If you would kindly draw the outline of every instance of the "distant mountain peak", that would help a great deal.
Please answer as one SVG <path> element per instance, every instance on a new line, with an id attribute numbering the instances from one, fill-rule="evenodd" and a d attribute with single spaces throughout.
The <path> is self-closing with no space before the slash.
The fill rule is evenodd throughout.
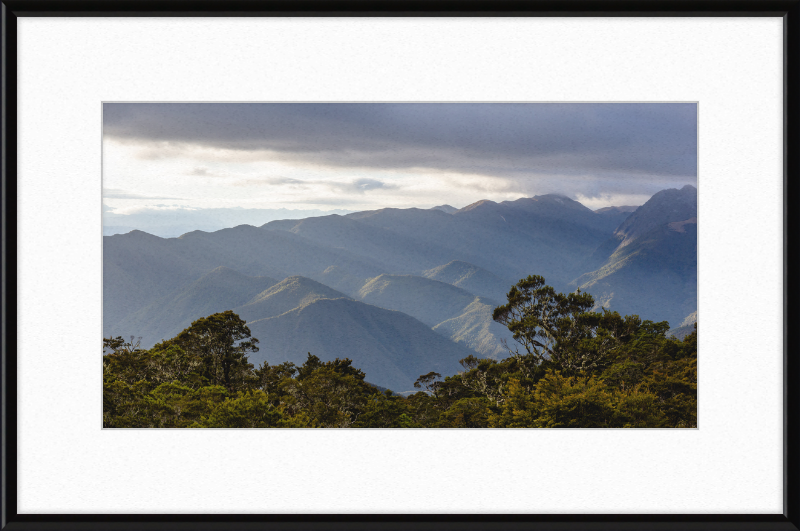
<path id="1" fill-rule="evenodd" d="M 288 277 L 287 277 L 280 282 L 285 283 L 306 283 L 319 284 L 319 283 L 307 277 L 300 275 L 293 275 Z"/>
<path id="2" fill-rule="evenodd" d="M 532 200 L 554 200 L 557 202 L 562 202 L 563 200 L 574 201 L 566 195 L 555 193 L 545 194 L 533 196 Z"/>
<path id="3" fill-rule="evenodd" d="M 271 291 L 280 291 L 287 287 L 320 288 L 326 290 L 335 291 L 327 286 L 307 277 L 299 275 L 293 275 L 282 280 L 270 288 Z"/>
<path id="4" fill-rule="evenodd" d="M 578 213 L 589 215 L 592 211 L 579 202 L 561 194 L 544 194 L 526 198 L 521 198 L 514 201 L 504 201 L 501 205 L 516 209 L 520 209 L 548 217 L 561 217 L 565 215 L 570 217 Z"/>
<path id="5" fill-rule="evenodd" d="M 249 322 L 266 317 L 272 317 L 302 306 L 317 299 L 330 298 L 334 299 L 346 297 L 346 295 L 325 285 L 304 276 L 295 275 L 286 278 L 254 296 L 247 304 L 239 308 L 239 314 Z"/>
<path id="6" fill-rule="evenodd" d="M 208 232 L 200 230 L 195 230 L 183 234 L 179 236 L 178 235 L 178 239 L 185 240 L 191 238 L 195 238 L 210 234 Z"/>
<path id="7" fill-rule="evenodd" d="M 451 214 L 459 209 L 447 204 L 442 204 L 444 205 L 441 205 L 430 208 L 430 210 L 437 210 L 450 214 Z"/>
<path id="8" fill-rule="evenodd" d="M 480 200 L 473 203 L 459 210 L 458 212 L 467 212 L 482 207 L 494 206 L 498 204 L 494 201 L 488 200 Z"/>
<path id="9" fill-rule="evenodd" d="M 153 240 L 158 239 L 162 239 L 162 238 L 138 229 L 135 229 L 125 234 L 119 236 L 126 236 L 131 238 L 140 239 L 149 239 Z"/>
<path id="10" fill-rule="evenodd" d="M 253 231 L 251 230 L 258 228 L 254 226 L 247 224 L 240 224 L 228 229 L 221 229 L 223 230 L 236 231 L 240 232 L 247 231 Z"/>
<path id="11" fill-rule="evenodd" d="M 697 189 L 693 186 L 687 185 L 679 189 L 673 188 L 660 191 L 653 195 L 650 199 L 627 218 L 615 231 L 615 236 L 621 241 L 620 247 L 627 245 L 635 239 L 658 227 L 662 227 L 675 222 L 687 222 L 691 219 L 697 217 Z"/>

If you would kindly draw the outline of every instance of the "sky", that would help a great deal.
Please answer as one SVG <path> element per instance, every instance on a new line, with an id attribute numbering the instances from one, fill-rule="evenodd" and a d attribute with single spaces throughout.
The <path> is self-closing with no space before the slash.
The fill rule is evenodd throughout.
<path id="1" fill-rule="evenodd" d="M 682 103 L 107 103 L 103 107 L 103 210 L 119 214 L 229 208 L 262 209 L 371 210 L 381 208 L 426 208 L 446 204 L 459 208 L 483 199 L 500 201 L 551 193 L 563 194 L 593 209 L 615 205 L 640 205 L 659 190 L 697 184 L 697 105 Z"/>

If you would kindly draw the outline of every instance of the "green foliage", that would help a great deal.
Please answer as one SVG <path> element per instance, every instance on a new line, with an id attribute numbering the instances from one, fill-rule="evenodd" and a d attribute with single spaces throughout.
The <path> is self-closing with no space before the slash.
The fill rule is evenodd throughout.
<path id="1" fill-rule="evenodd" d="M 476 397 L 472 398 L 463 398 L 456 401 L 445 410 L 441 414 L 435 427 L 460 428 L 484 428 L 489 426 L 489 417 L 491 413 L 490 404 L 488 399 L 481 397 Z"/>
<path id="2" fill-rule="evenodd" d="M 594 302 L 591 295 L 578 292 L 565 295 L 557 292 L 550 286 L 545 285 L 543 276 L 532 275 L 519 281 L 507 294 L 508 303 L 496 308 L 493 313 L 493 318 L 506 326 L 512 333 L 514 339 L 536 363 L 540 363 L 547 358 L 562 357 L 565 347 L 574 345 L 582 339 L 588 337 L 588 325 L 583 314 L 593 306 Z M 514 349 L 511 355 L 520 356 L 519 349 Z M 587 359 L 579 367 L 593 363 Z"/>
<path id="3" fill-rule="evenodd" d="M 517 378 L 510 378 L 507 387 L 507 391 L 503 405 L 498 411 L 489 417 L 489 427 L 515 428 L 526 427 L 532 427 L 535 420 L 538 416 L 538 412 L 535 407 L 534 400 L 530 393 L 525 389 Z"/>
<path id="4" fill-rule="evenodd" d="M 336 371 L 332 366 L 321 366 L 302 378 L 284 380 L 280 385 L 279 391 L 288 413 L 294 415 L 304 412 L 308 415 L 314 426 L 325 427 L 351 427 L 367 404 L 367 397 L 373 394 L 375 390 L 356 376 Z"/>
<path id="5" fill-rule="evenodd" d="M 129 427 L 166 428 L 187 427 L 207 415 L 226 398 L 227 392 L 224 387 L 218 386 L 204 387 L 196 390 L 176 382 L 162 384 L 154 387 L 152 383 L 144 380 L 131 385 L 119 380 L 104 383 L 104 408 L 103 423 L 104 427 L 122 428 Z"/>
<path id="6" fill-rule="evenodd" d="M 414 385 L 420 392 L 401 397 L 388 389 L 383 392 L 365 381 L 365 374 L 347 358 L 324 362 L 311 353 L 301 367 L 289 362 L 273 365 L 265 363 L 256 369 L 247 360 L 247 353 L 255 351 L 257 342 L 239 316 L 229 311 L 199 319 L 173 339 L 146 350 L 119 337 L 104 339 L 103 427 L 309 428 L 314 427 L 409 428 L 547 428 L 697 427 L 697 330 L 680 340 L 665 337 L 670 326 L 608 311 L 588 312 L 594 303 L 590 294 L 558 294 L 539 277 L 530 275 L 509 291 L 507 304 L 496 309 L 494 318 L 507 325 L 519 343 L 505 360 L 481 359 L 471 355 L 461 360 L 462 372 L 445 377 L 434 371 L 421 375 Z"/>
<path id="7" fill-rule="evenodd" d="M 397 395 L 393 395 L 388 389 L 385 393 L 373 395 L 367 402 L 362 413 L 357 422 L 353 424 L 353 427 L 366 428 L 394 428 L 417 427 L 408 412 L 406 401 Z"/>
<path id="8" fill-rule="evenodd" d="M 256 379 L 256 386 L 265 392 L 269 395 L 276 395 L 278 391 L 280 382 L 287 378 L 292 379 L 297 372 L 296 364 L 289 362 L 285 362 L 279 365 L 271 366 L 266 362 L 263 362 L 261 366 L 254 371 Z"/>
<path id="9" fill-rule="evenodd" d="M 260 390 L 242 392 L 235 399 L 227 399 L 212 411 L 208 417 L 192 425 L 192 427 L 225 428 L 264 428 L 277 427 L 282 419 L 283 414 L 271 404 L 266 393 Z"/>
<path id="10" fill-rule="evenodd" d="M 196 320 L 192 325 L 170 341 L 156 346 L 160 349 L 173 345 L 178 346 L 192 356 L 199 358 L 203 365 L 203 376 L 215 385 L 223 385 L 231 392 L 248 388 L 251 383 L 253 365 L 248 362 L 247 352 L 258 352 L 258 339 L 251 338 L 250 330 L 239 316 L 229 310 Z"/>
<path id="11" fill-rule="evenodd" d="M 614 411 L 613 394 L 603 383 L 594 378 L 570 377 L 565 377 L 558 372 L 549 372 L 547 376 L 538 383 L 534 395 L 535 405 L 539 412 L 538 418 L 532 423 L 536 427 L 596 428 L 603 427 L 611 427 L 610 420 Z"/>

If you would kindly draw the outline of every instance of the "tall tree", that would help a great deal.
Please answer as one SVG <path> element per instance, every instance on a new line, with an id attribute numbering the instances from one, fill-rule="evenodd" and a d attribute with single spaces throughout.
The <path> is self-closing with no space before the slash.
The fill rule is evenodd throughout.
<path id="1" fill-rule="evenodd" d="M 248 387 L 255 378 L 253 374 L 253 365 L 248 362 L 248 352 L 258 352 L 258 339 L 251 337 L 251 333 L 244 320 L 230 310 L 193 321 L 191 326 L 169 341 L 180 347 L 188 353 L 199 356 L 203 360 L 205 368 L 204 374 L 212 384 L 225 386 L 231 393 Z"/>
<path id="2" fill-rule="evenodd" d="M 532 361 L 535 366 L 550 358 L 557 361 L 584 339 L 591 337 L 598 318 L 597 314 L 586 313 L 592 308 L 594 301 L 590 294 L 578 291 L 564 295 L 555 291 L 551 286 L 545 285 L 545 280 L 542 276 L 530 275 L 513 286 L 507 295 L 507 304 L 495 308 L 493 315 L 494 320 L 506 326 L 513 335 L 514 340 L 525 350 L 521 353 L 519 348 L 506 346 L 513 357 Z"/>

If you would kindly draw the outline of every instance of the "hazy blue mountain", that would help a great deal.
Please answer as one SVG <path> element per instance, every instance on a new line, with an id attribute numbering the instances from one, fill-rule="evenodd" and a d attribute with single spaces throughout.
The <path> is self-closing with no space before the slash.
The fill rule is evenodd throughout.
<path id="1" fill-rule="evenodd" d="M 114 333 L 119 322 L 126 316 L 196 280 L 217 267 L 224 266 L 248 276 L 266 276 L 277 279 L 283 279 L 291 274 L 309 276 L 320 274 L 333 264 L 346 268 L 349 274 L 365 278 L 370 278 L 385 272 L 379 264 L 367 258 L 356 256 L 343 249 L 336 249 L 315 243 L 289 232 L 265 230 L 244 225 L 209 233 L 195 230 L 178 238 L 164 239 L 139 231 L 104 238 L 104 318 L 103 329 L 105 334 Z"/>
<path id="2" fill-rule="evenodd" d="M 614 227 L 604 216 L 596 214 L 579 203 L 560 195 L 549 194 L 498 203 L 482 201 L 466 207 L 452 215 L 460 220 L 466 220 L 494 230 L 496 236 L 480 244 L 487 256 L 504 265 L 507 272 L 500 271 L 496 268 L 486 268 L 504 278 L 518 279 L 534 273 L 542 275 L 555 287 L 562 288 L 580 271 L 581 261 L 606 239 Z"/>
<path id="3" fill-rule="evenodd" d="M 277 280 L 267 277 L 249 277 L 225 267 L 219 267 L 194 282 L 163 297 L 128 316 L 116 325 L 116 334 L 126 336 L 131 335 L 142 336 L 142 348 L 149 348 L 164 339 L 170 339 L 189 326 L 194 320 L 237 307 L 251 300 L 255 294 L 259 293 L 276 284 Z"/>
<path id="4" fill-rule="evenodd" d="M 431 210 L 439 210 L 446 213 L 451 214 L 456 211 L 458 210 L 458 209 L 449 205 L 445 204 L 443 205 L 436 206 L 431 208 Z"/>
<path id="5" fill-rule="evenodd" d="M 678 232 L 665 227 L 655 229 L 615 252 L 603 267 L 579 278 L 577 282 L 581 288 L 594 296 L 597 305 L 606 307 L 624 314 L 637 314 L 647 319 L 659 321 L 666 320 L 672 323 L 680 323 L 684 316 L 696 309 L 697 299 L 696 254 L 697 236 L 695 223 L 683 232 Z"/>
<path id="6" fill-rule="evenodd" d="M 579 203 L 562 196 L 548 195 L 503 202 L 480 201 L 450 214 L 435 210 L 407 209 L 386 209 L 348 214 L 347 218 L 397 233 L 414 240 L 431 244 L 443 251 L 440 256 L 448 255 L 448 259 L 439 261 L 437 265 L 454 260 L 465 261 L 487 270 L 501 278 L 518 279 L 535 272 L 543 275 L 557 286 L 565 285 L 583 271 L 577 265 L 601 243 L 610 237 L 615 226 L 603 216 L 596 214 Z"/>
<path id="7" fill-rule="evenodd" d="M 433 330 L 446 336 L 453 341 L 473 350 L 478 353 L 478 357 L 486 357 L 500 360 L 508 357 L 508 351 L 503 344 L 504 339 L 510 347 L 515 344 L 512 335 L 506 327 L 494 321 L 491 316 L 497 303 L 478 297 L 459 315 L 436 325 Z"/>
<path id="8" fill-rule="evenodd" d="M 131 230 L 136 230 L 135 227 L 129 226 L 117 226 L 103 225 L 103 236 L 109 236 L 117 234 L 123 234 L 133 231 Z"/>
<path id="9" fill-rule="evenodd" d="M 406 313 L 431 327 L 461 314 L 477 297 L 473 294 L 452 285 L 418 276 L 406 275 L 388 275 L 384 274 L 369 280 L 358 292 L 356 298 L 369 304 Z"/>
<path id="10" fill-rule="evenodd" d="M 337 290 L 351 297 L 357 297 L 357 293 L 370 278 L 374 278 L 374 276 L 367 276 L 350 273 L 346 268 L 335 265 L 327 268 L 320 273 L 310 274 L 309 277 L 319 282 Z"/>
<path id="11" fill-rule="evenodd" d="M 505 301 L 507 292 L 516 281 L 504 280 L 487 270 L 466 262 L 455 260 L 445 264 L 422 272 L 422 276 L 430 279 L 448 283 L 466 290 L 472 293 L 500 302 Z"/>
<path id="12" fill-rule="evenodd" d="M 697 189 L 693 186 L 687 185 L 680 189 L 669 189 L 660 191 L 654 195 L 643 205 L 631 214 L 615 231 L 615 236 L 619 239 L 622 246 L 626 245 L 649 232 L 671 222 L 678 222 L 697 217 Z"/>
<path id="13" fill-rule="evenodd" d="M 697 226 L 696 188 L 686 186 L 680 190 L 675 189 L 661 191 L 640 207 L 615 231 L 614 237 L 605 242 L 595 254 L 595 258 L 608 254 L 602 265 L 597 269 L 581 276 L 573 283 L 594 296 L 598 307 L 602 306 L 626 314 L 637 314 L 647 319 L 659 321 L 664 320 L 677 324 L 697 308 L 697 276 L 696 272 Z"/>
<path id="14" fill-rule="evenodd" d="M 627 219 L 639 206 L 612 206 L 594 210 L 595 214 L 603 218 L 604 227 L 609 227 L 613 226 L 615 229 Z"/>
<path id="15" fill-rule="evenodd" d="M 263 229 L 274 231 L 286 231 L 321 245 L 344 250 L 354 255 L 367 258 L 390 272 L 414 272 L 440 263 L 452 254 L 447 249 L 422 241 L 409 238 L 381 227 L 372 226 L 343 216 L 332 215 L 330 216 L 309 218 L 301 220 L 288 220 L 276 221 L 263 225 Z"/>
<path id="16" fill-rule="evenodd" d="M 352 359 L 354 365 L 365 372 L 369 381 L 396 391 L 412 390 L 414 381 L 421 375 L 433 371 L 449 375 L 459 371 L 458 360 L 475 353 L 434 332 L 426 325 L 403 313 L 384 309 L 350 299 L 320 299 L 278 316 L 248 323 L 253 335 L 261 340 L 260 351 L 251 355 L 249 359 L 257 365 L 266 360 L 272 364 L 290 361 L 301 365 L 310 352 L 325 361 L 339 357 Z"/>
<path id="17" fill-rule="evenodd" d="M 673 336 L 677 339 L 682 340 L 688 335 L 695 331 L 695 324 L 683 326 L 675 329 L 670 329 L 667 333 L 667 337 Z"/>
<path id="18" fill-rule="evenodd" d="M 177 237 L 190 231 L 199 230 L 210 232 L 245 224 L 257 226 L 278 219 L 298 219 L 314 216 L 334 214 L 345 214 L 351 211 L 338 209 L 329 211 L 315 210 L 268 209 L 224 208 L 175 208 L 171 209 L 157 208 L 144 208 L 132 214 L 121 214 L 104 204 L 103 220 L 104 235 L 123 234 L 135 229 L 166 238 Z"/>
<path id="19" fill-rule="evenodd" d="M 370 275 L 384 272 L 379 263 L 371 259 L 353 255 L 345 250 L 319 244 L 290 232 L 282 231 L 272 231 L 246 225 L 230 228 L 211 233 L 199 232 L 188 233 L 178 239 L 192 245 L 196 249 L 211 253 L 217 253 L 215 260 L 224 259 L 233 263 L 229 267 L 236 268 L 247 274 L 258 274 L 265 269 L 276 269 L 284 272 L 288 275 L 303 275 L 323 271 L 331 265 L 339 264 L 354 272 Z"/>
<path id="20" fill-rule="evenodd" d="M 103 274 L 103 331 L 105 335 L 118 332 L 116 326 L 122 318 L 187 284 L 196 280 L 205 273 L 222 264 L 210 264 L 203 268 L 196 268 L 192 262 L 192 257 L 180 253 L 174 244 L 167 240 L 139 231 L 134 231 L 127 234 L 104 237 L 103 253 L 104 257 Z"/>
<path id="21" fill-rule="evenodd" d="M 621 214 L 629 214 L 635 211 L 639 206 L 629 206 L 612 206 L 600 208 L 593 211 L 598 214 L 618 213 Z"/>
<path id="22" fill-rule="evenodd" d="M 313 280 L 302 276 L 293 276 L 276 283 L 253 297 L 245 304 L 234 308 L 234 312 L 249 323 L 256 320 L 279 315 L 323 298 L 342 298 L 346 296 L 340 292 Z"/>
<path id="23" fill-rule="evenodd" d="M 453 285 L 422 277 L 407 275 L 382 275 L 368 281 L 354 297 L 360 300 L 383 308 L 401 311 L 432 327 L 435 331 L 464 346 L 473 350 L 480 357 L 501 357 L 505 349 L 501 343 L 502 339 L 512 339 L 505 327 L 493 321 L 492 314 L 494 309 L 499 303 L 476 295 Z M 470 264 L 460 263 L 466 266 Z"/>
<path id="24" fill-rule="evenodd" d="M 678 327 L 673 328 L 668 331 L 667 336 L 672 335 L 681 340 L 694 331 L 695 331 L 695 325 L 697 322 L 697 311 L 696 311 L 689 315 L 682 321 Z"/>
<path id="25" fill-rule="evenodd" d="M 430 209 L 385 209 L 302 219 L 275 220 L 261 227 L 242 225 L 213 232 L 191 231 L 178 238 L 161 238 L 139 231 L 104 237 L 104 335 L 143 335 L 146 345 L 173 336 L 197 318 L 231 308 L 247 321 L 270 363 L 290 360 L 302 363 L 309 351 L 323 358 L 349 357 L 365 370 L 371 383 L 407 391 L 419 375 L 434 370 L 447 375 L 459 369 L 457 361 L 470 353 L 499 358 L 507 356 L 501 340 L 511 338 L 506 329 L 491 319 L 492 312 L 516 281 L 531 274 L 541 275 L 560 292 L 580 287 L 595 296 L 598 306 L 677 324 L 696 311 L 696 188 L 661 191 L 640 207 L 611 207 L 593 211 L 566 197 L 552 194 L 501 202 L 480 201 L 459 210 L 444 205 Z"/>
<path id="26" fill-rule="evenodd" d="M 697 311 L 694 311 L 685 318 L 684 319 L 680 324 L 680 326 L 685 326 L 692 325 L 697 322 Z"/>

